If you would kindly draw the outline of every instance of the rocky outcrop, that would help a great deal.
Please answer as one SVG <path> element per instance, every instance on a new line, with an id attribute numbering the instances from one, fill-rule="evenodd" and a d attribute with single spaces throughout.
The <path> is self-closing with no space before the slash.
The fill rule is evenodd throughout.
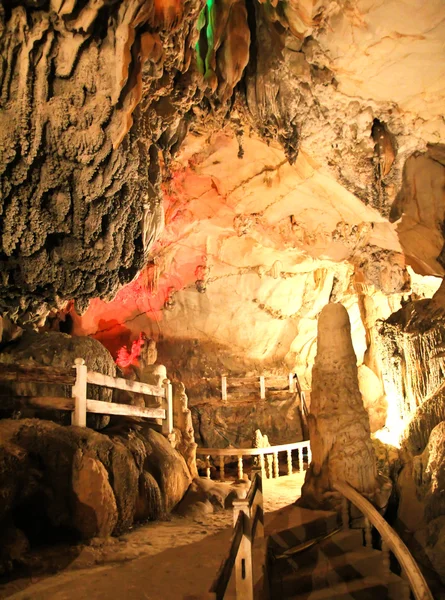
<path id="1" fill-rule="evenodd" d="M 445 497 L 444 493 L 445 485 L 445 420 L 432 429 L 427 445 L 421 454 L 408 458 L 407 463 L 402 472 L 398 482 L 398 490 L 401 498 L 398 515 L 401 525 L 415 533 L 415 539 L 425 554 L 419 553 L 419 559 L 425 561 L 425 555 L 429 564 L 439 575 L 445 585 L 445 574 L 443 556 L 445 540 Z"/>
<path id="2" fill-rule="evenodd" d="M 184 384 L 180 382 L 174 386 L 173 399 L 173 416 L 175 428 L 175 448 L 184 458 L 192 476 L 197 478 L 196 453 L 197 444 L 195 441 L 195 437 L 191 410 L 188 408 L 188 398 L 186 393 Z"/>
<path id="3" fill-rule="evenodd" d="M 185 134 L 187 126 L 183 118 L 191 105 L 196 86 L 193 82 L 193 72 L 188 72 L 197 35 L 195 24 L 203 4 L 201 0 L 190 1 L 172 14 L 153 1 L 132 0 L 128 2 L 84 2 L 37 4 L 25 2 L 0 11 L 0 50 L 4 67 L 0 72 L 2 95 L 0 106 L 1 241 L 3 282 L 0 300 L 0 310 L 25 323 L 38 321 L 49 308 L 74 298 L 79 311 L 84 311 L 91 297 L 112 298 L 119 286 L 132 280 L 144 263 L 147 253 L 163 227 L 163 214 L 159 193 L 159 149 L 163 149 L 167 158 L 171 149 Z M 172 93 L 174 82 L 184 92 Z"/>
<path id="4" fill-rule="evenodd" d="M 376 459 L 370 436 L 369 418 L 364 407 L 358 384 L 356 359 L 351 340 L 349 317 L 345 308 L 340 304 L 333 303 L 326 306 L 321 312 L 318 325 L 317 354 L 314 365 L 312 379 L 311 406 L 308 419 L 312 456 L 312 462 L 307 472 L 302 492 L 302 505 L 312 507 L 326 507 L 332 504 L 333 489 L 332 485 L 335 480 L 345 481 L 361 493 L 372 498 L 378 487 L 377 480 Z"/>
<path id="5" fill-rule="evenodd" d="M 89 369 L 112 376 L 116 376 L 116 366 L 110 353 L 102 344 L 89 337 L 73 337 L 66 334 L 55 332 L 38 333 L 30 331 L 24 333 L 21 337 L 5 346 L 0 353 L 0 364 L 38 365 L 48 367 L 52 366 L 69 368 L 73 367 L 75 358 L 80 357 L 84 359 Z M 70 398 L 72 390 L 69 386 L 22 382 L 13 384 L 0 382 L 0 390 L 3 395 L 44 396 L 64 396 Z M 35 417 L 54 420 L 59 423 L 67 425 L 71 423 L 71 416 L 69 412 L 63 411 L 26 409 L 21 410 L 20 416 Z M 86 397 L 108 402 L 112 402 L 113 390 L 88 384 Z M 94 429 L 100 429 L 106 426 L 111 419 L 107 416 L 87 414 L 87 425 Z M 3 410 L 0 402 L 0 413 L 2 417 L 12 416 L 12 410 Z"/>
<path id="6" fill-rule="evenodd" d="M 299 409 L 299 401 L 294 396 L 284 392 L 281 397 L 271 399 L 264 402 L 259 400 L 248 402 L 234 402 L 223 405 L 218 402 L 196 405 L 191 407 L 195 434 L 200 446 L 222 448 L 231 446 L 235 448 L 252 448 L 252 441 L 256 429 L 260 429 L 268 438 L 271 445 L 289 443 L 303 440 L 302 424 Z"/>
<path id="7" fill-rule="evenodd" d="M 2 492 L 0 500 L 0 523 L 21 530 L 32 544 L 50 538 L 56 531 L 82 539 L 119 534 L 129 528 L 138 519 L 157 518 L 170 512 L 183 497 L 192 479 L 182 456 L 174 450 L 163 436 L 145 425 L 139 432 L 129 431 L 125 434 L 104 435 L 87 428 L 65 427 L 45 420 L 0 420 L 0 481 Z"/>
<path id="8" fill-rule="evenodd" d="M 395 405 L 398 413 L 405 421 L 406 426 L 425 400 L 434 396 L 442 385 L 445 368 L 445 305 L 443 297 L 445 288 L 443 283 L 432 299 L 424 299 L 405 303 L 403 308 L 393 314 L 385 321 L 378 324 L 377 349 L 385 390 L 390 402 Z M 430 408 L 425 410 L 429 412 L 437 408 L 439 416 L 443 413 L 439 397 L 437 402 L 431 401 Z M 430 428 L 424 435 L 423 443 L 418 449 L 422 451 L 429 436 Z"/>
<path id="9" fill-rule="evenodd" d="M 408 262 L 419 274 L 443 276 L 445 272 L 445 236 L 444 232 L 445 212 L 445 144 L 433 144 L 428 146 L 426 152 L 413 154 L 406 162 L 404 168 L 402 186 L 392 207 L 390 216 L 393 221 L 400 219 L 398 226 L 398 233 L 401 244 Z"/>

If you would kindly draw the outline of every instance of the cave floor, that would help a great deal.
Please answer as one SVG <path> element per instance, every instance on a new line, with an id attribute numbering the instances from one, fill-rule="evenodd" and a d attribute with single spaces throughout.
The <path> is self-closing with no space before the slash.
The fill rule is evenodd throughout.
<path id="1" fill-rule="evenodd" d="M 0 585 L 0 597 L 16 600 L 91 600 L 127 599 L 136 600 L 194 600 L 204 595 L 209 588 L 229 547 L 232 530 L 232 510 L 222 510 L 211 514 L 192 518 L 172 515 L 169 521 L 151 523 L 135 528 L 123 536 L 101 540 L 94 540 L 88 545 L 56 547 L 36 552 L 25 576 Z M 314 518 L 314 511 L 306 511 L 291 504 L 299 497 L 305 474 L 297 474 L 264 481 L 264 502 L 266 534 L 281 528 L 290 521 L 302 522 Z"/>

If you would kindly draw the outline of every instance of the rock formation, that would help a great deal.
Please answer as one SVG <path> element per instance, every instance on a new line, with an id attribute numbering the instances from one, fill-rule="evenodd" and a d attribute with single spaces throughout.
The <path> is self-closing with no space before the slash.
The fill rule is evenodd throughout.
<path id="1" fill-rule="evenodd" d="M 7 344 L 0 353 L 0 364 L 18 364 L 28 366 L 36 366 L 73 367 L 75 358 L 79 357 L 84 359 L 89 369 L 112 376 L 116 376 L 116 366 L 111 355 L 105 347 L 94 339 L 87 337 L 73 337 L 69 335 L 57 332 L 38 333 L 31 331 L 27 331 L 14 341 Z M 13 383 L 0 382 L 1 393 L 4 397 L 9 395 L 71 397 L 71 386 L 37 383 Z M 26 408 L 15 416 L 28 417 L 35 417 L 54 420 L 60 424 L 69 425 L 71 421 L 71 414 L 65 411 L 32 409 Z M 88 398 L 109 402 L 112 401 L 113 392 L 109 389 L 88 384 L 87 389 Z M 87 417 L 87 425 L 94 429 L 102 429 L 110 422 L 110 416 L 90 414 Z M 10 403 L 7 407 L 2 406 L 0 400 L 0 416 L 9 418 L 15 412 Z"/>
<path id="2" fill-rule="evenodd" d="M 129 528 L 138 519 L 154 519 L 170 512 L 183 497 L 192 479 L 183 458 L 174 450 L 162 435 L 145 426 L 123 435 L 97 433 L 88 428 L 68 427 L 37 419 L 9 420 L 0 421 L 0 472 L 2 495 L 0 501 L 0 522 L 3 528 L 7 526 L 22 531 L 32 544 L 50 538 L 54 530 L 82 539 L 121 533 Z"/>
<path id="3" fill-rule="evenodd" d="M 358 385 L 356 358 L 352 345 L 349 318 L 346 309 L 340 304 L 333 303 L 325 306 L 320 314 L 318 326 L 317 353 L 313 369 L 310 413 L 308 417 L 312 456 L 312 462 L 307 472 L 302 492 L 303 505 L 313 507 L 329 507 L 332 503 L 333 489 L 332 485 L 335 480 L 345 481 L 360 492 L 369 497 L 373 496 L 377 489 L 377 481 L 376 460 L 370 436 L 369 418 L 364 408 Z"/>

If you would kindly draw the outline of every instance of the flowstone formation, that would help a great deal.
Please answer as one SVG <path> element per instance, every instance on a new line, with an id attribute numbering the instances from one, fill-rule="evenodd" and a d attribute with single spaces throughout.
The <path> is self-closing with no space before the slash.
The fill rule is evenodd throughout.
<path id="1" fill-rule="evenodd" d="M 37 324 L 50 309 L 62 307 L 71 299 L 82 314 L 91 298 L 111 299 L 122 285 L 131 281 L 148 261 L 154 243 L 162 231 L 165 213 L 160 186 L 172 180 L 171 163 L 189 129 L 207 136 L 227 123 L 236 134 L 240 158 L 251 130 L 269 142 L 279 142 L 290 165 L 304 152 L 364 204 L 370 204 L 387 218 L 401 183 L 403 166 L 409 157 L 428 148 L 428 160 L 442 160 L 437 149 L 445 134 L 442 112 L 444 92 L 437 84 L 443 76 L 443 2 L 435 0 L 419 6 L 418 2 L 359 3 L 353 6 L 348 0 L 293 2 L 278 0 L 189 0 L 182 2 L 151 0 L 74 0 L 70 2 L 20 0 L 0 6 L 0 215 L 0 257 L 2 276 L 0 311 L 23 324 Z M 421 218 L 422 231 L 435 234 L 426 262 L 430 269 L 440 265 L 442 214 L 436 218 Z M 203 262 L 196 280 L 202 293 L 206 289 L 210 267 Z M 405 236 L 404 247 L 411 246 L 409 227 Z M 401 214 L 399 201 L 392 216 Z M 166 304 L 174 305 L 173 291 Z"/>
<path id="2" fill-rule="evenodd" d="M 75 299 L 78 310 L 84 311 L 91 297 L 112 298 L 121 284 L 131 281 L 143 265 L 150 247 L 164 225 L 159 185 L 161 152 L 166 157 L 187 129 L 182 118 L 192 104 L 196 85 L 192 85 L 193 72 L 188 72 L 197 35 L 195 24 L 202 6 L 201 0 L 190 1 L 180 6 L 140 0 L 91 2 L 23 2 L 0 6 L 0 51 L 2 58 L 0 72 L 0 188 L 2 291 L 0 298 L 0 310 L 23 323 L 38 321 L 48 308 Z"/>
<path id="3" fill-rule="evenodd" d="M 400 530 L 407 536 L 408 542 L 413 536 L 415 541 L 411 546 L 418 560 L 438 573 L 444 584 L 445 578 L 443 558 L 445 534 L 445 513 L 444 492 L 445 470 L 445 387 L 443 382 L 445 341 L 445 287 L 444 282 L 431 299 L 412 299 L 388 319 L 378 324 L 377 345 L 385 387 L 388 395 L 391 419 L 387 423 L 388 429 L 396 437 L 400 437 L 403 468 L 397 478 L 397 491 L 399 499 L 398 518 Z"/>
<path id="4" fill-rule="evenodd" d="M 302 505 L 314 508 L 319 507 L 329 508 L 339 503 L 333 490 L 333 483 L 337 480 L 344 481 L 366 496 L 373 498 L 378 488 L 375 452 L 371 442 L 369 421 L 358 386 L 356 358 L 352 345 L 348 313 L 341 304 L 331 303 L 324 307 L 320 314 L 318 323 L 317 354 L 313 369 L 310 413 L 308 419 L 312 456 L 312 462 L 307 472 L 305 482 L 302 489 Z"/>

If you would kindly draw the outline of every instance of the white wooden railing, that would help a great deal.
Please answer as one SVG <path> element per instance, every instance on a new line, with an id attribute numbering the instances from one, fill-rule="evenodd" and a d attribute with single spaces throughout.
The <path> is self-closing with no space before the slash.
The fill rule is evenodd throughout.
<path id="1" fill-rule="evenodd" d="M 33 407 L 72 411 L 71 421 L 73 425 L 85 427 L 87 413 L 110 415 L 130 416 L 162 420 L 162 432 L 169 438 L 173 431 L 173 415 L 172 386 L 169 380 L 165 379 L 162 386 L 158 387 L 153 385 L 106 375 L 98 372 L 89 371 L 83 358 L 75 358 L 74 372 L 70 368 L 12 365 L 0 364 L 0 380 L 12 382 L 32 382 L 52 384 L 66 384 L 72 387 L 72 399 L 61 397 L 46 397 L 14 396 L 10 397 L 14 406 Z M 103 387 L 122 390 L 156 398 L 159 406 L 153 407 L 142 407 L 87 399 L 87 384 L 92 384 Z M 2 407 L 6 406 L 2 401 Z"/>
<path id="2" fill-rule="evenodd" d="M 234 569 L 235 573 L 236 596 L 237 600 L 253 600 L 254 594 L 254 579 L 253 546 L 255 539 L 264 538 L 264 517 L 262 483 L 262 478 L 260 470 L 254 470 L 253 474 L 252 483 L 246 499 L 233 501 L 233 532 L 228 556 L 224 560 L 210 589 L 211 598 L 218 600 L 223 600 Z"/>
<path id="3" fill-rule="evenodd" d="M 292 451 L 298 451 L 298 459 L 299 471 L 303 472 L 305 463 L 310 465 L 311 457 L 310 440 L 278 445 L 262 448 L 197 448 L 196 455 L 205 456 L 206 462 L 206 476 L 210 479 L 211 473 L 210 457 L 219 457 L 220 480 L 224 480 L 225 476 L 224 463 L 224 457 L 236 457 L 238 464 L 238 479 L 242 479 L 244 470 L 243 457 L 250 456 L 258 456 L 260 460 L 260 466 L 262 477 L 267 478 L 274 478 L 279 477 L 279 452 L 286 452 L 287 456 L 287 474 L 292 475 Z"/>
<path id="4" fill-rule="evenodd" d="M 382 557 L 386 570 L 390 571 L 390 551 L 394 554 L 402 570 L 402 577 L 406 583 L 404 587 L 404 596 L 399 600 L 410 600 L 410 588 L 416 600 L 434 600 L 430 590 L 415 560 L 402 540 L 371 503 L 347 483 L 338 481 L 332 486 L 343 495 L 342 521 L 344 530 L 349 528 L 349 501 L 358 508 L 365 518 L 365 545 L 372 547 L 372 536 L 371 525 L 377 529 L 382 539 Z"/>
<path id="5" fill-rule="evenodd" d="M 280 392 L 287 391 L 290 393 L 295 393 L 298 391 L 299 385 L 296 374 L 290 373 L 287 375 L 271 375 L 267 377 L 269 386 L 266 386 L 266 377 L 262 375 L 258 376 L 242 377 L 230 377 L 230 386 L 228 381 L 230 376 L 226 375 L 221 375 L 221 399 L 225 405 L 228 401 L 228 390 L 229 386 L 233 390 L 237 388 L 243 388 L 247 385 L 252 385 L 259 386 L 260 399 L 263 400 L 266 398 L 266 387 L 275 388 L 278 382 L 286 382 L 288 386 L 274 391 Z M 244 389 L 241 391 L 245 393 Z"/>

